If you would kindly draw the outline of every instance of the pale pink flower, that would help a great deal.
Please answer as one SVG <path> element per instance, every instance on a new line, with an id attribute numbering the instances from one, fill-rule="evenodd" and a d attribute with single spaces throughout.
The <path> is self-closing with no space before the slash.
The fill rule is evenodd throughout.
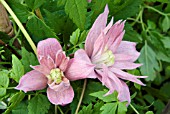
<path id="1" fill-rule="evenodd" d="M 64 105 L 69 103 L 72 102 L 74 96 L 74 92 L 71 86 L 69 81 L 65 75 L 64 75 L 69 59 L 62 50 L 62 48 L 58 41 L 54 38 L 48 38 L 48 39 L 41 41 L 38 43 L 37 50 L 38 58 L 40 65 L 35 66 L 31 66 L 34 70 L 31 71 L 27 73 L 23 76 L 21 78 L 19 84 L 16 88 L 16 89 L 21 90 L 25 91 L 24 92 L 36 90 L 40 90 L 46 88 L 47 84 L 48 86 L 47 91 L 47 95 L 50 102 L 57 105 Z"/>
<path id="2" fill-rule="evenodd" d="M 90 3 L 91 3 L 92 0 L 86 0 Z"/>
<path id="3" fill-rule="evenodd" d="M 69 61 L 69 64 L 66 73 L 68 79 L 70 80 L 74 80 L 86 78 L 98 78 L 102 83 L 104 85 L 108 88 L 109 88 L 109 92 L 106 95 L 113 93 L 115 89 L 118 93 L 118 98 L 121 102 L 124 101 L 128 101 L 129 104 L 130 102 L 130 94 L 129 89 L 127 85 L 123 80 L 128 80 L 136 83 L 142 85 L 144 85 L 141 81 L 136 78 L 146 78 L 146 76 L 135 76 L 123 71 L 124 70 L 129 70 L 134 69 L 142 65 L 133 62 L 136 61 L 140 54 L 141 53 L 137 52 L 135 47 L 136 45 L 135 43 L 126 41 L 122 41 L 123 36 L 125 32 L 123 29 L 124 29 L 124 25 L 125 21 L 122 22 L 121 20 L 117 22 L 113 25 L 113 17 L 110 22 L 107 26 L 106 26 L 108 14 L 109 12 L 107 4 L 104 11 L 104 12 L 98 16 L 98 17 L 94 23 L 87 36 L 85 43 L 85 50 L 81 49 L 77 50 L 74 55 L 74 58 Z"/>

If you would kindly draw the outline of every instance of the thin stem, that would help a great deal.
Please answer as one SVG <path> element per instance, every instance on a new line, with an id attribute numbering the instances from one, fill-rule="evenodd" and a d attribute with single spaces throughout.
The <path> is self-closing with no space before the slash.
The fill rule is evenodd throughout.
<path id="1" fill-rule="evenodd" d="M 131 103 L 130 106 L 136 113 L 136 114 L 140 114 L 134 107 Z"/>
<path id="2" fill-rule="evenodd" d="M 7 64 L 11 64 L 11 62 L 0 62 L 0 65 Z"/>
<path id="3" fill-rule="evenodd" d="M 77 108 L 75 114 L 78 114 L 79 109 L 83 98 L 86 87 L 87 83 L 87 79 L 85 79 L 84 82 L 82 92 L 80 97 L 79 102 L 77 106 Z"/>
<path id="4" fill-rule="evenodd" d="M 167 14 L 162 12 L 158 10 L 153 7 L 145 5 L 144 8 L 147 8 L 152 10 L 164 16 L 169 15 L 170 15 L 170 13 Z"/>
<path id="5" fill-rule="evenodd" d="M 61 114 L 64 114 L 60 107 L 58 105 L 57 107 L 59 110 Z"/>
<path id="6" fill-rule="evenodd" d="M 57 109 L 57 107 L 59 106 L 55 105 L 55 114 L 58 114 Z"/>
<path id="7" fill-rule="evenodd" d="M 25 29 L 22 24 L 12 10 L 4 0 L 0 0 L 0 1 L 3 5 L 13 18 L 16 23 L 19 27 L 26 38 L 33 50 L 35 54 L 37 54 L 36 49 L 36 47 L 34 43 Z"/>
<path id="8" fill-rule="evenodd" d="M 144 32 L 145 30 L 145 28 L 143 22 L 143 10 L 144 10 L 142 6 L 140 13 L 139 11 L 141 25 L 143 30 Z"/>
<path id="9" fill-rule="evenodd" d="M 28 100 L 31 100 L 31 95 L 28 95 Z"/>

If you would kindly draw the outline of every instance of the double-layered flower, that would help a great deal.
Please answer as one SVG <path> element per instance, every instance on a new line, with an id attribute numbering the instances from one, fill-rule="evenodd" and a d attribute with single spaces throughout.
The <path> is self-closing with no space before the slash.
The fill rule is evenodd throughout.
<path id="1" fill-rule="evenodd" d="M 104 12 L 98 16 L 98 17 L 94 23 L 87 36 L 85 43 L 85 50 L 81 49 L 77 50 L 74 55 L 74 58 L 69 61 L 69 65 L 67 71 L 66 70 L 66 75 L 68 75 L 69 80 L 74 80 L 86 78 L 98 78 L 102 83 L 104 85 L 108 88 L 109 88 L 109 92 L 105 94 L 108 95 L 112 93 L 116 90 L 118 93 L 118 99 L 121 101 L 128 101 L 129 104 L 130 102 L 130 94 L 129 89 L 127 85 L 123 80 L 128 80 L 136 83 L 142 85 L 144 85 L 141 81 L 136 78 L 146 78 L 146 76 L 135 76 L 128 73 L 122 70 L 128 70 L 135 69 L 140 66 L 141 66 L 141 64 L 133 63 L 136 61 L 140 54 L 136 49 L 136 44 L 132 42 L 126 41 L 122 41 L 125 32 L 124 29 L 124 25 L 125 21 L 122 22 L 121 20 L 117 21 L 113 26 L 113 17 L 110 22 L 106 27 L 108 14 L 109 13 L 108 6 L 106 6 Z"/>
<path id="2" fill-rule="evenodd" d="M 19 84 L 16 88 L 16 89 L 21 90 L 25 91 L 24 92 L 36 90 L 40 90 L 46 88 L 47 84 L 48 85 L 47 92 L 48 99 L 49 99 L 51 103 L 58 105 L 64 105 L 69 103 L 72 102 L 74 96 L 74 92 L 67 77 L 66 77 L 64 73 L 67 67 L 69 59 L 62 50 L 62 48 L 58 41 L 56 39 L 52 38 L 48 38 L 48 39 L 41 41 L 38 43 L 37 50 L 38 58 L 40 65 L 35 66 L 31 66 L 34 70 L 31 71 L 27 73 L 23 76 L 21 78 Z"/>

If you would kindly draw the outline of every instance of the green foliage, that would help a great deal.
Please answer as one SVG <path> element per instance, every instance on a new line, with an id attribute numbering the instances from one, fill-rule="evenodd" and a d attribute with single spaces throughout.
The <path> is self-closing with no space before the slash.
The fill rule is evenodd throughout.
<path id="1" fill-rule="evenodd" d="M 40 7 L 45 1 L 46 0 L 25 0 L 25 2 L 28 6 L 30 8 L 33 10 L 34 10 Z"/>
<path id="2" fill-rule="evenodd" d="M 10 77 L 16 81 L 17 82 L 19 82 L 20 78 L 24 75 L 24 67 L 19 59 L 14 55 L 12 55 L 12 69 Z"/>
<path id="3" fill-rule="evenodd" d="M 50 106 L 50 103 L 45 95 L 39 94 L 37 95 L 29 101 L 28 106 L 28 114 L 43 114 L 47 113 Z"/>
<path id="4" fill-rule="evenodd" d="M 149 80 L 153 81 L 156 77 L 156 71 L 157 69 L 158 71 L 159 67 L 158 63 L 156 59 L 156 55 L 154 51 L 149 47 L 146 41 L 145 40 L 145 44 L 141 50 L 141 54 L 139 58 L 139 62 L 140 62 L 144 64 L 140 67 L 140 70 L 143 76 L 144 75 L 149 77 L 145 79 L 148 81 L 151 81 Z"/>
<path id="5" fill-rule="evenodd" d="M 33 53 L 29 53 L 23 46 L 22 49 L 22 57 L 21 61 L 24 67 L 25 71 L 25 73 L 26 73 L 32 70 L 33 69 L 29 66 L 32 65 L 33 66 L 38 64 L 38 60 Z"/>
<path id="6" fill-rule="evenodd" d="M 22 101 L 25 96 L 26 95 L 22 92 L 19 92 L 17 93 L 11 97 L 10 102 L 9 100 L 9 105 L 6 111 L 5 110 L 5 114 L 7 114 L 11 111 Z"/>
<path id="7" fill-rule="evenodd" d="M 6 94 L 6 90 L 9 84 L 9 77 L 8 76 L 9 72 L 5 70 L 1 71 L 0 72 L 0 97 L 4 96 Z"/>
<path id="8" fill-rule="evenodd" d="M 65 7 L 65 11 L 77 26 L 79 28 L 82 30 L 86 29 L 85 28 L 86 19 L 87 9 L 86 10 L 87 6 L 87 1 L 85 0 L 67 0 L 66 3 Z"/>
<path id="9" fill-rule="evenodd" d="M 28 21 L 26 26 L 27 26 L 28 31 L 31 33 L 34 41 L 37 42 L 44 39 L 49 38 L 55 38 L 59 39 L 58 38 L 52 30 L 53 29 L 51 29 L 41 20 L 35 16 L 32 16 Z"/>
<path id="10" fill-rule="evenodd" d="M 28 106 L 27 102 L 22 101 L 19 105 L 18 105 L 12 110 L 12 114 L 28 114 L 27 104 Z"/>
<path id="11" fill-rule="evenodd" d="M 80 34 L 80 29 L 77 29 L 75 32 L 74 31 L 70 37 L 70 42 L 74 45 L 76 45 L 78 43 L 78 39 Z"/>

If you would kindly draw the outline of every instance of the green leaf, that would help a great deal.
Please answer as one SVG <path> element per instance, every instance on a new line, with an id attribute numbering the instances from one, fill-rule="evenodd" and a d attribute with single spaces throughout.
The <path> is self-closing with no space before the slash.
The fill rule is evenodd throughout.
<path id="1" fill-rule="evenodd" d="M 24 75 L 24 67 L 18 58 L 14 55 L 12 55 L 12 70 L 11 75 L 10 75 L 12 79 L 13 79 L 17 82 L 19 82 L 20 78 Z"/>
<path id="2" fill-rule="evenodd" d="M 89 95 L 96 97 L 105 102 L 108 102 L 117 101 L 117 92 L 115 92 L 109 95 L 105 96 L 104 95 L 109 91 L 105 89 L 102 91 L 100 91 L 92 93 Z"/>
<path id="3" fill-rule="evenodd" d="M 25 2 L 28 6 L 30 8 L 33 10 L 34 10 L 40 7 L 45 1 L 46 0 L 25 0 Z"/>
<path id="4" fill-rule="evenodd" d="M 29 101 L 28 106 L 28 112 L 29 110 L 28 114 L 43 114 L 47 113 L 49 108 L 50 108 L 50 103 L 46 96 L 41 94 L 37 95 Z"/>
<path id="5" fill-rule="evenodd" d="M 156 29 L 156 25 L 153 21 L 147 20 L 148 29 Z"/>
<path id="6" fill-rule="evenodd" d="M 102 113 L 100 114 L 116 114 L 116 110 L 118 105 L 117 105 L 116 101 L 115 103 L 107 103 L 103 105 L 105 106 L 102 106 L 100 110 L 102 110 Z"/>
<path id="7" fill-rule="evenodd" d="M 7 108 L 7 104 L 5 102 L 1 101 L 0 102 L 0 109 L 6 109 Z"/>
<path id="8" fill-rule="evenodd" d="M 28 103 L 26 102 L 21 102 L 18 106 L 17 104 L 17 108 L 16 106 L 12 111 L 12 114 L 28 114 L 28 110 L 27 107 Z"/>
<path id="9" fill-rule="evenodd" d="M 82 110 L 79 110 L 81 111 L 77 114 L 93 114 L 92 106 L 91 102 L 87 107 L 85 106 L 83 106 Z"/>
<path id="10" fill-rule="evenodd" d="M 9 72 L 6 70 L 2 70 L 4 71 L 0 71 L 0 89 L 2 87 L 3 88 L 7 88 L 9 84 L 9 77 L 8 76 Z"/>
<path id="11" fill-rule="evenodd" d="M 31 69 L 30 65 L 34 65 L 33 66 L 38 64 L 38 61 L 34 54 L 29 52 L 23 47 L 22 48 L 22 57 L 21 61 L 24 67 L 25 73 L 26 73 L 32 70 L 32 67 Z"/>
<path id="12" fill-rule="evenodd" d="M 84 94 L 83 101 L 82 102 L 86 104 L 90 104 L 90 103 L 95 101 L 96 99 L 97 98 L 90 95 L 88 94 L 92 93 L 102 90 L 105 88 L 100 82 L 96 82 L 90 81 L 89 83 L 88 81 L 87 87 Z"/>
<path id="13" fill-rule="evenodd" d="M 44 39 L 49 38 L 55 38 L 59 39 L 58 38 L 52 30 L 41 20 L 35 16 L 32 16 L 31 19 L 29 19 L 26 25 L 26 26 L 28 30 L 31 34 L 33 38 L 34 41 L 37 42 Z"/>
<path id="14" fill-rule="evenodd" d="M 28 8 L 24 5 L 20 3 L 19 2 L 19 1 L 12 0 L 8 0 L 7 2 L 10 6 L 19 19 L 22 23 L 26 23 L 26 22 L 28 18 L 28 17 L 32 15 Z"/>
<path id="15" fill-rule="evenodd" d="M 0 97 L 4 96 L 5 94 L 6 96 L 6 88 L 0 88 Z"/>
<path id="16" fill-rule="evenodd" d="M 87 1 L 85 0 L 67 0 L 66 3 L 65 7 L 65 11 L 77 26 L 79 28 L 82 30 L 86 29 L 85 28 L 86 19 L 87 9 L 86 10 L 87 6 Z"/>
<path id="17" fill-rule="evenodd" d="M 170 27 L 170 20 L 168 16 L 165 16 L 165 17 L 162 22 L 162 26 L 163 32 L 167 32 Z"/>
<path id="18" fill-rule="evenodd" d="M 25 93 L 21 92 L 19 92 L 17 93 L 11 97 L 10 101 L 9 102 L 9 106 L 5 112 L 5 114 L 7 114 L 12 110 L 22 101 L 25 96 Z"/>
<path id="19" fill-rule="evenodd" d="M 126 114 L 127 110 L 126 104 L 128 103 L 126 102 L 118 102 L 118 109 L 117 113 L 120 114 Z"/>
<path id="20" fill-rule="evenodd" d="M 142 0 L 134 0 L 136 1 L 132 0 L 126 0 L 123 2 L 118 2 L 116 3 L 112 1 L 111 0 L 109 4 L 110 14 L 115 17 L 113 18 L 116 20 L 123 19 L 127 19 L 127 17 L 129 17 L 133 16 L 138 12 L 140 4 L 142 3 Z"/>
<path id="21" fill-rule="evenodd" d="M 165 48 L 169 48 L 170 50 L 170 44 L 169 46 L 170 42 L 170 37 L 164 37 L 160 40 L 163 42 Z"/>
<path id="22" fill-rule="evenodd" d="M 144 75 L 149 77 L 145 79 L 148 81 L 153 81 L 156 77 L 156 70 L 159 68 L 158 63 L 156 59 L 156 55 L 154 51 L 149 47 L 146 41 L 145 40 L 145 44 L 142 48 L 140 52 L 141 54 L 138 60 L 139 60 L 139 62 L 143 64 L 140 68 L 140 70 L 143 76 Z"/>
<path id="23" fill-rule="evenodd" d="M 144 114 L 154 114 L 153 111 L 148 111 Z"/>
<path id="24" fill-rule="evenodd" d="M 170 91 L 167 91 L 167 88 L 170 88 L 170 82 L 166 82 L 168 83 L 164 83 L 162 87 L 160 88 L 160 92 L 166 94 L 170 99 Z"/>
<path id="25" fill-rule="evenodd" d="M 80 34 L 80 29 L 79 28 L 75 30 L 77 31 L 74 31 L 70 37 L 70 42 L 74 45 L 75 45 L 79 42 L 78 41 Z"/>
<path id="26" fill-rule="evenodd" d="M 2 33 L 0 29 L 0 37 L 3 42 L 8 43 L 11 38 L 5 33 L 3 31 Z M 1 30 L 1 26 L 0 28 Z M 0 45 L 1 45 L 1 44 L 0 43 Z"/>
<path id="27" fill-rule="evenodd" d="M 107 4 L 108 4 L 110 0 L 99 0 L 101 1 L 97 0 L 92 0 L 91 5 L 92 3 L 92 8 L 91 9 L 93 13 L 92 16 L 92 20 L 94 21 L 97 17 L 99 14 L 103 12 L 104 8 L 106 5 Z"/>
<path id="28" fill-rule="evenodd" d="M 102 102 L 98 102 L 94 105 L 93 114 L 101 114 L 102 111 L 99 109 L 105 104 Z"/>

